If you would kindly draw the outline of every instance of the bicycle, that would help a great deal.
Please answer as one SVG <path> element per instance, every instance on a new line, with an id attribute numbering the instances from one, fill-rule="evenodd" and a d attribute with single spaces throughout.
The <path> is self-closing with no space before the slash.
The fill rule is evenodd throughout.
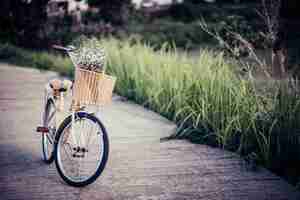
<path id="1" fill-rule="evenodd" d="M 37 127 L 37 132 L 42 132 L 42 139 L 43 159 L 45 163 L 49 164 L 54 161 L 58 172 L 61 178 L 68 184 L 72 186 L 79 187 L 85 186 L 92 183 L 100 176 L 104 169 L 108 159 L 109 151 L 109 141 L 107 132 L 103 124 L 95 114 L 85 111 L 86 106 L 91 105 L 103 105 L 110 101 L 116 78 L 107 75 L 103 73 L 94 72 L 85 70 L 77 66 L 72 55 L 74 48 L 70 48 L 54 45 L 53 48 L 65 51 L 70 57 L 72 62 L 75 67 L 75 80 L 73 84 L 69 81 L 51 80 L 46 87 L 45 102 L 42 122 L 42 126 Z M 58 111 L 64 112 L 64 95 L 72 90 L 72 103 L 69 109 L 71 113 L 63 120 L 59 126 L 56 118 Z"/>

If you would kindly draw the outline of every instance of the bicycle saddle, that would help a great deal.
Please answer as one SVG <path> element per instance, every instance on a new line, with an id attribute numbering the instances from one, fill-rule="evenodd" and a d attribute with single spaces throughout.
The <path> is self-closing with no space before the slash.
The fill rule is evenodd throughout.
<path id="1" fill-rule="evenodd" d="M 58 96 L 60 92 L 65 92 L 72 87 L 72 82 L 69 80 L 64 79 L 66 80 L 64 80 L 54 79 L 49 82 L 49 85 L 52 90 L 53 89 L 55 97 L 56 95 Z"/>

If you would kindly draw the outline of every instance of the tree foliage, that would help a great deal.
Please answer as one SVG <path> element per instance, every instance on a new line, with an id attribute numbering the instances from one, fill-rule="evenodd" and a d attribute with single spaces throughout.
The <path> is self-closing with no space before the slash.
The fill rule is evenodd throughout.
<path id="1" fill-rule="evenodd" d="M 108 22 L 116 25 L 120 25 L 124 24 L 128 17 L 128 11 L 132 8 L 131 4 L 131 0 L 87 0 L 87 2 L 91 7 L 95 7 L 99 9 L 99 13 L 100 19 L 105 20 L 103 21 Z"/>
<path id="2" fill-rule="evenodd" d="M 47 19 L 46 6 L 49 0 L 0 0 L 0 25 L 1 29 L 0 34 L 0 38 L 3 40 L 8 41 L 24 46 L 34 47 L 38 46 L 39 41 L 40 37 L 40 33 L 43 25 Z"/>

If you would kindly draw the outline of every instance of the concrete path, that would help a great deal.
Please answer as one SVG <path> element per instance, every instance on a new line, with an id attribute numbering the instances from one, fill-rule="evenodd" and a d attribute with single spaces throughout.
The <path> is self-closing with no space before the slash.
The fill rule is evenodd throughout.
<path id="1" fill-rule="evenodd" d="M 41 136 L 35 133 L 35 128 L 39 123 L 42 103 L 43 85 L 52 77 L 57 76 L 53 73 L 41 73 L 37 70 L 21 68 L 0 64 L 0 178 L 0 199 L 5 200 L 9 199 L 22 200 L 102 200 L 112 199 L 117 200 L 132 199 L 191 200 L 195 199 L 212 200 L 285 200 L 300 199 L 299 193 L 295 192 L 294 188 L 276 176 L 263 169 L 254 172 L 247 169 L 241 159 L 234 154 L 203 145 L 197 145 L 181 140 L 175 140 L 164 142 L 160 142 L 161 137 L 167 136 L 173 132 L 175 125 L 154 113 L 134 104 L 115 99 L 112 105 L 104 109 L 101 116 L 109 132 L 111 149 L 108 164 L 105 170 L 95 183 L 87 187 L 81 188 L 74 188 L 67 185 L 62 181 L 57 172 L 54 164 L 48 166 L 41 161 Z"/>

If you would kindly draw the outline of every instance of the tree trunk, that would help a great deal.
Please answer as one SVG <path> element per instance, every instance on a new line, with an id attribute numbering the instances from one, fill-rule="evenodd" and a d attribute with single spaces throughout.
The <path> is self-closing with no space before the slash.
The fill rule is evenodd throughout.
<path id="1" fill-rule="evenodd" d="M 296 44 L 299 43 L 299 38 L 300 14 L 299 9 L 300 11 L 300 1 L 290 0 L 281 0 L 280 14 L 279 19 L 279 28 L 277 37 L 273 47 L 272 55 L 273 73 L 274 78 L 281 79 L 286 78 L 288 69 L 295 64 L 293 58 L 295 56 L 297 57 L 299 53 L 300 44 Z M 293 54 L 296 52 L 296 55 Z"/>

